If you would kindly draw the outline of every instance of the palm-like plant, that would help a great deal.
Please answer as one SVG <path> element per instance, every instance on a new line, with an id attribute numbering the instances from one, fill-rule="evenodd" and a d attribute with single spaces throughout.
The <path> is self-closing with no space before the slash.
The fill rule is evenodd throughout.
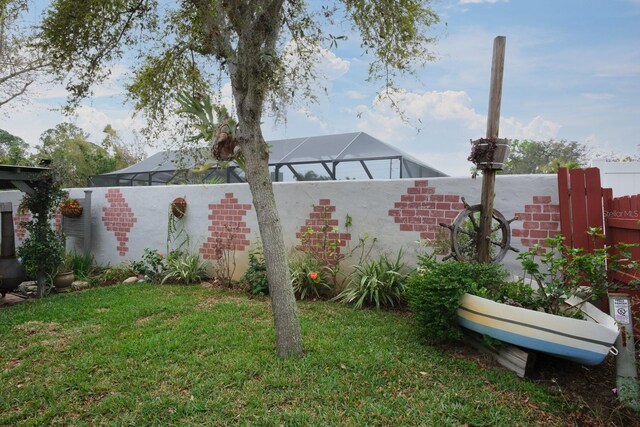
<path id="1" fill-rule="evenodd" d="M 347 287 L 333 299 L 346 304 L 353 304 L 357 309 L 366 306 L 374 306 L 378 309 L 382 306 L 395 306 L 405 299 L 407 273 L 406 265 L 402 260 L 402 250 L 400 250 L 395 260 L 391 260 L 387 257 L 383 256 L 377 260 L 354 266 L 354 270 L 349 278 Z"/>

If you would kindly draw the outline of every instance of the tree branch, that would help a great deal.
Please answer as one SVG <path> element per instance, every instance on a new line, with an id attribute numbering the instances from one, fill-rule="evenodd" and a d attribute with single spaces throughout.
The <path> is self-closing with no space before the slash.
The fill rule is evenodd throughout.
<path id="1" fill-rule="evenodd" d="M 32 81 L 28 81 L 30 82 L 25 83 L 21 90 L 8 98 L 4 100 L 0 100 L 0 107 L 1 107 L 21 95 L 24 94 L 29 85 L 30 85 L 34 82 Z"/>
<path id="2" fill-rule="evenodd" d="M 9 80 L 19 76 L 39 69 L 44 68 L 51 64 L 47 62 L 43 62 L 35 65 L 32 65 L 26 68 L 21 69 L 5 76 L 0 77 L 0 84 L 3 84 Z"/>

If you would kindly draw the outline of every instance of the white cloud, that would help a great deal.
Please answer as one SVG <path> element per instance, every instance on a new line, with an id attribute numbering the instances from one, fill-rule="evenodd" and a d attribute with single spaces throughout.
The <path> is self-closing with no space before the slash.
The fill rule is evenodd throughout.
<path id="1" fill-rule="evenodd" d="M 128 70 L 123 64 L 116 64 L 111 69 L 110 75 L 101 83 L 92 88 L 93 94 L 91 98 L 96 98 L 114 96 L 119 96 L 124 94 L 123 80 L 127 76 Z M 65 82 L 61 82 L 43 79 L 35 83 L 33 88 L 30 93 L 35 100 L 64 99 L 67 97 L 68 93 L 65 87 Z"/>
<path id="2" fill-rule="evenodd" d="M 133 116 L 133 112 L 124 110 L 107 110 L 103 109 L 99 110 L 91 106 L 83 105 L 77 109 L 73 122 L 82 129 L 90 133 L 92 142 L 98 142 L 103 139 L 104 135 L 103 130 L 109 123 L 123 138 L 127 139 L 134 132 L 139 132 L 144 125 L 143 119 Z"/>
<path id="3" fill-rule="evenodd" d="M 357 100 L 366 98 L 366 95 L 358 91 L 353 90 L 349 90 L 345 92 L 345 95 L 347 98 Z"/>
<path id="4" fill-rule="evenodd" d="M 473 107 L 471 98 L 464 91 L 433 92 L 417 93 L 406 92 L 397 94 L 395 99 L 397 104 L 404 112 L 408 123 L 384 100 L 378 99 L 372 106 L 360 105 L 356 110 L 361 119 L 357 124 L 359 130 L 374 133 L 384 140 L 396 139 L 399 133 L 408 137 L 416 133 L 416 128 L 420 128 L 426 131 L 436 125 L 458 130 L 461 128 L 467 130 L 469 134 L 481 136 L 486 128 L 486 116 L 477 112 Z M 501 116 L 501 136 L 512 138 L 524 138 L 542 140 L 556 137 L 561 125 L 553 121 L 537 116 L 527 123 L 520 118 Z"/>
<path id="5" fill-rule="evenodd" d="M 422 93 L 403 92 L 394 96 L 395 102 L 404 113 L 408 122 L 403 121 L 401 117 L 386 100 L 378 98 L 372 106 L 359 105 L 357 111 L 362 120 L 358 122 L 357 127 L 361 130 L 374 133 L 384 140 L 397 139 L 399 131 L 402 135 L 408 136 L 416 133 L 416 128 L 429 128 L 433 122 L 448 122 L 448 126 L 461 126 L 476 132 L 482 129 L 486 119 L 471 107 L 471 100 L 466 93 L 459 91 L 451 91 L 437 92 L 433 91 Z"/>
<path id="6" fill-rule="evenodd" d="M 550 120 L 545 119 L 540 116 L 535 116 L 527 125 L 517 118 L 511 117 L 501 117 L 500 130 L 500 136 L 508 138 L 513 138 L 539 140 L 546 140 L 556 138 L 560 129 L 562 126 L 560 124 Z"/>
<path id="7" fill-rule="evenodd" d="M 594 75 L 594 77 L 612 78 L 617 77 L 632 77 L 636 76 L 640 74 L 640 64 L 636 63 L 629 63 L 625 62 L 623 63 L 615 63 L 601 64 L 596 68 L 600 68 Z"/>
<path id="8" fill-rule="evenodd" d="M 336 80 L 346 74 L 349 70 L 350 66 L 350 62 L 337 56 L 332 52 L 325 49 L 319 49 L 316 55 L 316 66 L 315 66 L 319 76 L 322 76 L 329 80 Z"/>

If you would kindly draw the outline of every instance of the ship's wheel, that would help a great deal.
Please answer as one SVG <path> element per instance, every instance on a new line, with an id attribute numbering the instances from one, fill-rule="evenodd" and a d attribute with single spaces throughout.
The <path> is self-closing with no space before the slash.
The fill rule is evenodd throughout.
<path id="1" fill-rule="evenodd" d="M 480 217 L 483 205 L 479 204 L 469 206 L 462 197 L 462 201 L 465 207 L 457 216 L 451 225 L 441 223 L 440 225 L 447 228 L 451 231 L 450 235 L 451 239 L 451 252 L 444 259 L 453 258 L 460 261 L 477 261 L 478 257 L 477 243 L 480 232 Z M 490 258 L 492 262 L 498 262 L 503 259 L 509 250 L 516 252 L 519 251 L 510 245 L 511 236 L 510 223 L 518 218 L 514 218 L 508 221 L 498 210 L 493 209 L 491 231 L 489 238 L 490 240 Z"/>

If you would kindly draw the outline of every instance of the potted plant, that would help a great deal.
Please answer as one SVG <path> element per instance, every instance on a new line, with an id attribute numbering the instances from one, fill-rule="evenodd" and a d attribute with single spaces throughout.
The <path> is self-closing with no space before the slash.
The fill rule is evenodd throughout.
<path id="1" fill-rule="evenodd" d="M 487 138 L 482 138 L 477 140 L 471 141 L 472 147 L 471 153 L 468 160 L 474 163 L 478 169 L 489 169 L 502 170 L 505 162 L 509 154 L 509 139 Z"/>
<path id="2" fill-rule="evenodd" d="M 18 250 L 18 255 L 21 259 L 28 275 L 36 279 L 38 288 L 37 297 L 44 297 L 51 277 L 55 275 L 60 264 L 64 257 L 64 241 L 63 236 L 52 228 L 51 222 L 56 209 L 64 196 L 57 183 L 49 176 L 33 185 L 35 190 L 24 198 L 22 205 L 32 213 L 32 219 L 24 224 L 28 234 L 23 243 Z"/>
<path id="3" fill-rule="evenodd" d="M 66 254 L 59 265 L 55 274 L 52 279 L 52 283 L 57 292 L 63 292 L 69 289 L 74 281 L 75 277 L 74 272 L 71 266 L 71 254 Z"/>
<path id="4" fill-rule="evenodd" d="M 60 210 L 63 216 L 70 218 L 76 218 L 82 216 L 83 209 L 78 200 L 74 198 L 66 197 L 59 205 Z"/>
<path id="5" fill-rule="evenodd" d="M 172 215 L 176 217 L 177 218 L 181 218 L 185 215 L 187 206 L 187 203 L 184 197 L 177 197 L 172 201 L 170 206 Z"/>

